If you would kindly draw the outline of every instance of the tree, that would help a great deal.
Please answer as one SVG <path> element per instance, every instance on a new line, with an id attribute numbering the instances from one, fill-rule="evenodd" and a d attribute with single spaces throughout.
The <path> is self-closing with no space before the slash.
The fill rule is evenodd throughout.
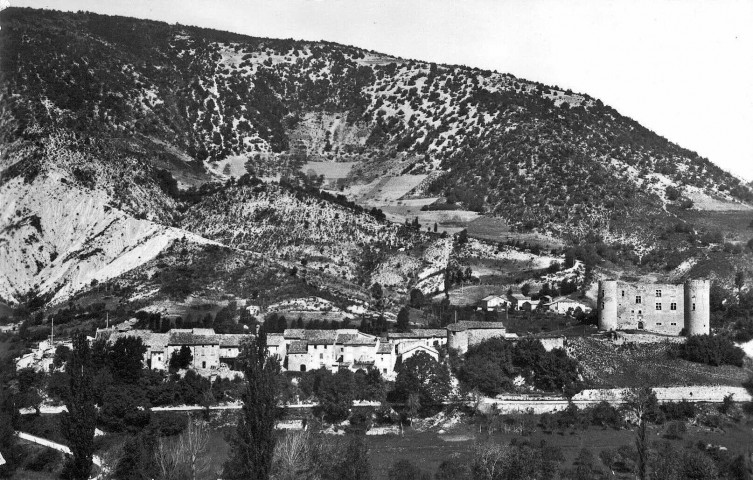
<path id="1" fill-rule="evenodd" d="M 403 306 L 399 312 L 397 316 L 397 329 L 402 332 L 406 332 L 411 329 L 409 325 L 410 315 L 410 310 L 408 306 Z"/>
<path id="2" fill-rule="evenodd" d="M 412 420 L 418 413 L 421 407 L 420 398 L 419 393 L 410 393 L 407 400 L 406 404 L 408 409 L 409 419 L 412 423 Z"/>
<path id="3" fill-rule="evenodd" d="M 169 362 L 169 366 L 170 370 L 176 371 L 182 369 L 188 368 L 193 360 L 193 356 L 190 349 L 187 345 L 183 345 L 178 352 L 174 351 L 171 356 Z"/>
<path id="4" fill-rule="evenodd" d="M 398 368 L 398 372 L 395 384 L 395 391 L 404 401 L 408 399 L 411 393 L 418 394 L 422 406 L 426 407 L 437 404 L 445 399 L 451 391 L 449 373 L 445 365 L 441 364 L 426 352 L 420 352 L 405 360 Z"/>
<path id="5" fill-rule="evenodd" d="M 109 347 L 109 363 L 115 380 L 122 383 L 137 384 L 141 376 L 144 355 L 147 349 L 141 338 L 132 336 L 119 337 L 114 344 Z"/>
<path id="6" fill-rule="evenodd" d="M 638 455 L 637 462 L 638 476 L 640 480 L 646 480 L 648 476 L 649 442 L 647 431 L 647 423 L 657 420 L 661 414 L 655 392 L 649 387 L 627 389 L 623 392 L 624 408 L 635 416 L 638 423 L 638 429 L 636 435 L 635 443 Z"/>
<path id="7" fill-rule="evenodd" d="M 209 431 L 205 422 L 192 419 L 189 423 L 186 429 L 181 435 L 178 445 L 182 455 L 183 463 L 188 469 L 189 476 L 192 480 L 196 480 L 199 476 L 207 472 L 210 465 L 209 459 L 201 455 L 207 450 L 209 435 Z"/>
<path id="8" fill-rule="evenodd" d="M 85 334 L 76 334 L 73 339 L 73 347 L 67 366 L 67 371 L 70 378 L 70 386 L 66 402 L 67 412 L 63 414 L 62 426 L 64 435 L 68 442 L 72 455 L 66 463 L 62 474 L 62 478 L 74 480 L 88 480 L 92 468 L 94 447 L 94 435 L 97 417 L 94 402 L 94 394 L 92 386 L 93 374 L 91 352 Z"/>
<path id="9" fill-rule="evenodd" d="M 354 374 L 350 370 L 344 369 L 340 369 L 334 374 L 321 377 L 317 395 L 319 399 L 321 411 L 323 412 L 329 421 L 334 422 L 342 421 L 348 418 L 355 394 L 355 387 Z"/>
<path id="10" fill-rule="evenodd" d="M 70 356 L 70 348 L 65 345 L 58 345 L 56 348 L 53 361 L 54 368 L 60 368 L 64 366 L 67 362 Z"/>
<path id="11" fill-rule="evenodd" d="M 5 465 L 0 465 L 0 478 L 10 478 L 16 465 L 16 459 L 18 455 L 18 448 L 16 442 L 16 438 L 14 427 L 14 415 L 17 415 L 17 409 L 14 404 L 10 389 L 3 384 L 0 384 L 0 454 L 6 461 Z"/>
<path id="12" fill-rule="evenodd" d="M 236 430 L 230 440 L 230 456 L 224 467 L 223 477 L 230 480 L 253 479 L 265 480 L 269 478 L 275 445 L 274 429 L 276 413 L 276 395 L 277 385 L 276 378 L 280 370 L 280 366 L 276 358 L 269 355 L 266 340 L 266 334 L 262 328 L 256 338 L 245 344 L 243 348 L 242 361 L 247 384 L 242 395 L 243 404 Z"/>
<path id="13" fill-rule="evenodd" d="M 375 306 L 378 311 L 382 312 L 384 308 L 384 295 L 382 286 L 378 283 L 374 283 L 370 289 L 371 296 L 374 301 Z"/>
<path id="14" fill-rule="evenodd" d="M 425 301 L 424 295 L 422 291 L 418 289 L 412 289 L 410 293 L 410 306 L 414 308 L 420 309 L 424 305 Z"/>

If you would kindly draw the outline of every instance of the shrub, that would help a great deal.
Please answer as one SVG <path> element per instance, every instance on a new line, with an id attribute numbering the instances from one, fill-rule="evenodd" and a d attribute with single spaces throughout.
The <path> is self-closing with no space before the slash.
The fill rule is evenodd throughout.
<path id="1" fill-rule="evenodd" d="M 679 402 L 668 402 L 661 405 L 660 408 L 667 420 L 673 421 L 676 420 L 682 420 L 682 421 L 694 418 L 697 412 L 695 404 L 694 404 L 684 399 Z"/>
<path id="2" fill-rule="evenodd" d="M 693 335 L 687 339 L 686 343 L 682 345 L 678 345 L 676 353 L 681 358 L 694 362 L 708 364 L 714 366 L 718 366 L 726 364 L 742 367 L 745 354 L 742 349 L 738 347 L 727 336 L 697 335 Z"/>
<path id="3" fill-rule="evenodd" d="M 664 435 L 665 438 L 672 439 L 682 439 L 687 431 L 687 428 L 684 421 L 672 421 L 668 426 Z"/>

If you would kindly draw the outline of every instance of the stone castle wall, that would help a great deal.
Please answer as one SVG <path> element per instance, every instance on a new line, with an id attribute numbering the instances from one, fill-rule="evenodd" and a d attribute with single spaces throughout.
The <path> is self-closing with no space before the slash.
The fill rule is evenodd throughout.
<path id="1" fill-rule="evenodd" d="M 615 330 L 643 330 L 662 334 L 679 335 L 684 329 L 689 334 L 709 334 L 709 300 L 710 282 L 706 280 L 693 280 L 683 284 L 633 284 L 611 280 L 600 281 L 598 308 L 600 330 L 606 331 Z"/>

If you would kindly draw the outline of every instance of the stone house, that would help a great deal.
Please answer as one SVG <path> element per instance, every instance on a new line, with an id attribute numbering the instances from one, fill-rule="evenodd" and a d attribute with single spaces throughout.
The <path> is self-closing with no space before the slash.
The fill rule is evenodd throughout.
<path id="1" fill-rule="evenodd" d="M 512 333 L 508 334 L 504 325 L 500 322 L 461 321 L 447 325 L 448 347 L 457 351 L 461 354 L 466 353 L 469 347 L 491 338 L 518 339 L 517 335 Z"/>

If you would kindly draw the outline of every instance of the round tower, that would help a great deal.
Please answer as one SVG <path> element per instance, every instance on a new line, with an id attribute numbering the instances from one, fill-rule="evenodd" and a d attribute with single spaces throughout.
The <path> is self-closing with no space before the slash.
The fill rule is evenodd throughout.
<path id="1" fill-rule="evenodd" d="M 685 303 L 684 307 L 685 327 L 687 336 L 695 335 L 710 334 L 710 280 L 695 279 L 687 281 L 684 286 L 684 293 Z"/>
<path id="2" fill-rule="evenodd" d="M 603 280 L 599 282 L 598 311 L 598 329 L 604 331 L 617 330 L 617 281 L 613 280 Z"/>

